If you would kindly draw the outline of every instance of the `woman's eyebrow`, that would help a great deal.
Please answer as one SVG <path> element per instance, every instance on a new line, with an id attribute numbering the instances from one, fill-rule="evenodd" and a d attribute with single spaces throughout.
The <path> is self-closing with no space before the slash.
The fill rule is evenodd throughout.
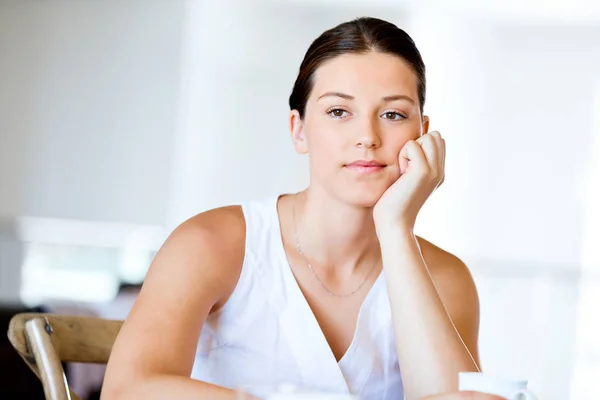
<path id="1" fill-rule="evenodd" d="M 339 97 L 343 98 L 347 100 L 354 100 L 354 96 L 349 95 L 341 92 L 327 92 L 320 96 L 319 96 L 318 100 L 319 100 L 325 97 Z"/>
<path id="2" fill-rule="evenodd" d="M 410 103 L 415 104 L 415 101 L 410 97 L 406 95 L 393 95 L 389 96 L 386 96 L 381 99 L 388 102 L 399 100 L 404 100 L 409 102 Z"/>
<path id="3" fill-rule="evenodd" d="M 382 100 L 389 102 L 393 101 L 402 100 L 406 101 L 412 104 L 415 104 L 415 102 L 410 96 L 404 95 L 391 95 L 382 97 Z M 340 92 L 327 92 L 319 96 L 318 100 L 327 97 L 339 97 L 348 100 L 354 100 L 355 98 L 354 96 Z"/>

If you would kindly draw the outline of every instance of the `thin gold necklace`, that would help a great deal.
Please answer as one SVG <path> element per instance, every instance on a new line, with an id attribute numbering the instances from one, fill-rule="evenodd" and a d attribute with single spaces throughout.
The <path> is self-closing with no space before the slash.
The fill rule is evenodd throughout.
<path id="1" fill-rule="evenodd" d="M 296 217 L 296 204 L 297 192 L 293 199 L 293 208 L 292 212 L 293 216 L 293 222 L 296 245 L 297 252 L 303 259 L 306 263 L 316 279 L 318 280 L 321 285 L 330 295 L 341 298 L 349 297 L 353 295 L 359 291 L 365 284 L 372 273 L 375 269 L 378 263 L 375 263 L 364 279 L 357 288 L 353 291 L 349 293 L 343 294 L 338 294 L 330 290 L 323 282 L 319 277 L 316 272 L 307 258 L 304 254 L 300 245 L 297 232 Z"/>

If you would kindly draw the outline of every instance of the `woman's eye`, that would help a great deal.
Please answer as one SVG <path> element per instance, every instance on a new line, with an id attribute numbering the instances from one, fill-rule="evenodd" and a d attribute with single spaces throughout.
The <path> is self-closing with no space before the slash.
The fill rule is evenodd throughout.
<path id="1" fill-rule="evenodd" d="M 404 118 L 406 117 L 399 113 L 391 111 L 389 111 L 382 114 L 382 115 L 384 119 L 397 120 L 406 119 Z"/>
<path id="2" fill-rule="evenodd" d="M 342 109 L 332 109 L 327 112 L 331 117 L 338 118 L 342 118 L 346 116 L 347 115 L 347 111 Z"/>

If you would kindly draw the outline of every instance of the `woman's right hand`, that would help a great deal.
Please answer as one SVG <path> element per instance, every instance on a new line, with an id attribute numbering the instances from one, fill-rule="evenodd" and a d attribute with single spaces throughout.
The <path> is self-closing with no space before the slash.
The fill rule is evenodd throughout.
<path id="1" fill-rule="evenodd" d="M 495 395 L 478 392 L 470 391 L 461 391 L 459 392 L 447 393 L 430 396 L 420 399 L 423 400 L 508 400 L 504 398 L 496 395 Z"/>

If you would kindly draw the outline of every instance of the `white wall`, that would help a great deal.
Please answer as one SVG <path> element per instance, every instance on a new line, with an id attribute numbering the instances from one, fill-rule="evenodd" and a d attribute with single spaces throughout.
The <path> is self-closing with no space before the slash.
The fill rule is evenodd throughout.
<path id="1" fill-rule="evenodd" d="M 163 226 L 165 221 L 178 96 L 183 12 L 183 1 L 138 0 L 104 1 L 73 1 L 63 0 L 29 1 L 4 0 L 0 5 L 0 298 L 12 301 L 19 299 L 21 291 L 22 269 L 27 257 L 27 242 L 54 243 L 71 239 L 70 246 L 93 244 L 103 246 L 101 238 L 110 230 L 112 239 L 126 237 L 118 246 L 139 247 L 140 241 L 153 242 L 155 238 L 146 240 L 143 232 L 156 231 L 155 225 Z M 73 222 L 86 225 L 77 235 L 60 236 Z M 122 236 L 123 223 L 134 223 L 134 227 L 126 227 L 132 233 Z M 62 282 L 72 288 L 81 286 L 81 281 Z M 113 269 L 105 271 L 116 282 Z"/>
<path id="2" fill-rule="evenodd" d="M 23 244 L 18 238 L 15 226 L 9 221 L 0 219 L 0 302 L 14 302 L 19 298 L 22 281 L 21 274 L 21 267 L 23 262 L 25 249 Z"/>
<path id="3" fill-rule="evenodd" d="M 179 76 L 181 29 L 183 1 L 87 1 L 49 0 L 45 1 L 7 1 L 0 3 L 0 144 L 0 215 L 44 217 L 157 224 L 164 224 Z"/>
<path id="4" fill-rule="evenodd" d="M 566 266 L 577 266 L 581 265 L 583 223 L 582 205 L 586 188 L 589 183 L 593 138 L 595 134 L 594 115 L 595 82 L 600 78 L 600 29 L 571 27 L 535 27 L 499 26 L 493 30 L 490 45 L 494 50 L 486 59 L 484 66 L 489 73 L 486 88 L 491 95 L 486 97 L 477 118 L 479 135 L 475 134 L 473 139 L 478 141 L 477 152 L 479 171 L 476 183 L 479 196 L 479 227 L 490 231 L 491 241 L 480 235 L 484 255 L 495 259 L 508 258 Z"/>

